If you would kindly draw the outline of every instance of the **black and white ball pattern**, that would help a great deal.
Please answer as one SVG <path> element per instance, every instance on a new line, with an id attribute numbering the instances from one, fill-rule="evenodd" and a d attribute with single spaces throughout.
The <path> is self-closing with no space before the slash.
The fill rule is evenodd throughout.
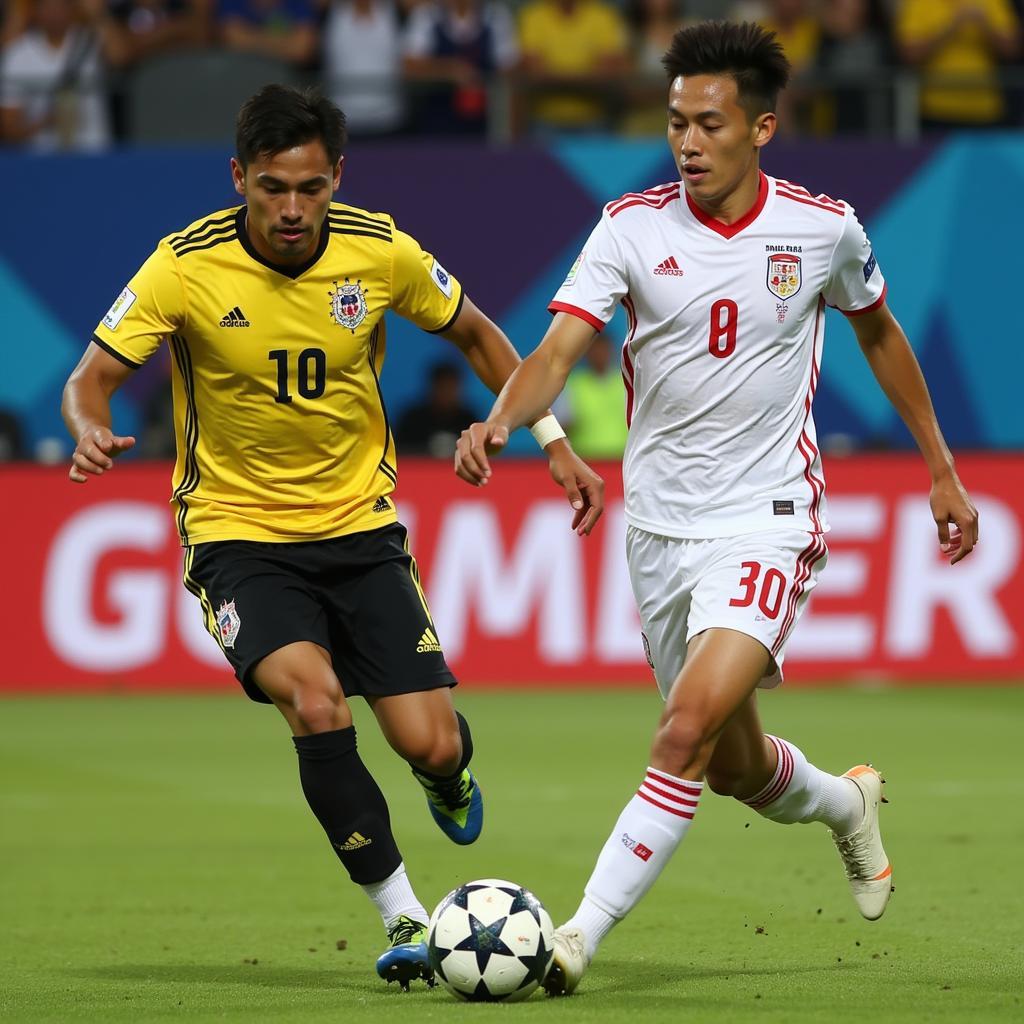
<path id="1" fill-rule="evenodd" d="M 512 882 L 496 879 L 483 879 L 466 883 L 446 896 L 431 915 L 428 942 L 430 963 L 438 980 L 458 998 L 475 1001 L 516 1001 L 527 998 L 543 981 L 552 962 L 553 924 L 545 908 L 531 892 Z"/>

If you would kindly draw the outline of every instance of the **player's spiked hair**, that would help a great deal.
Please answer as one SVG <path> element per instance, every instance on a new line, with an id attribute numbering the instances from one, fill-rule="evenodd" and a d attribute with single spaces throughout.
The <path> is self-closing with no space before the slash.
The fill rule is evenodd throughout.
<path id="1" fill-rule="evenodd" d="M 746 22 L 738 24 L 719 21 L 708 21 L 677 31 L 662 61 L 670 81 L 680 76 L 705 75 L 729 75 L 736 81 L 739 101 L 751 117 L 774 110 L 778 94 L 789 81 L 791 66 L 775 34 L 755 24 Z"/>
<path id="2" fill-rule="evenodd" d="M 236 156 L 244 170 L 254 157 L 269 155 L 319 139 L 323 144 L 332 165 L 337 164 L 347 140 L 345 115 L 337 106 L 314 89 L 300 89 L 278 84 L 271 84 L 263 87 L 242 106 L 236 122 Z"/>

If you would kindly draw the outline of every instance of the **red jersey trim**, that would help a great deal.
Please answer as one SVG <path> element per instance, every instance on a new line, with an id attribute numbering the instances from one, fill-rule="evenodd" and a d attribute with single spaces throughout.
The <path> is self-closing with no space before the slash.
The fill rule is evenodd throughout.
<path id="1" fill-rule="evenodd" d="M 806 205 L 841 216 L 845 216 L 845 210 L 822 203 L 814 199 L 802 197 L 777 188 L 776 193 L 779 197 L 783 198 Z"/>
<path id="2" fill-rule="evenodd" d="M 589 312 L 579 307 L 566 303 L 558 301 L 554 301 L 549 304 L 548 309 L 549 313 L 563 312 L 571 314 L 583 320 L 599 332 L 603 331 L 606 324 Z"/>
<path id="3" fill-rule="evenodd" d="M 654 206 L 659 206 L 665 202 L 678 198 L 680 183 L 675 182 L 638 192 L 626 193 L 615 200 L 608 203 L 605 208 L 612 217 L 622 210 L 629 206 L 640 204 Z"/>
<path id="4" fill-rule="evenodd" d="M 811 542 L 798 557 L 795 574 L 790 588 L 786 614 L 776 640 L 771 649 L 771 653 L 774 658 L 788 639 L 794 623 L 799 601 L 812 574 L 815 565 L 827 552 L 827 547 L 820 534 L 812 534 Z"/>
<path id="5" fill-rule="evenodd" d="M 750 225 L 761 213 L 767 201 L 769 189 L 767 177 L 763 172 L 759 172 L 759 182 L 758 195 L 752 207 L 738 220 L 730 224 L 726 224 L 702 210 L 687 192 L 686 197 L 687 204 L 694 217 L 702 224 L 726 239 L 730 239 Z"/>
<path id="6" fill-rule="evenodd" d="M 877 310 L 885 302 L 887 294 L 887 283 L 886 283 L 880 296 L 872 303 L 867 307 L 855 310 L 840 310 L 846 317 L 854 317 L 863 315 Z"/>
<path id="7" fill-rule="evenodd" d="M 628 208 L 633 206 L 642 205 L 654 210 L 658 210 L 663 208 L 672 202 L 679 199 L 679 195 L 678 186 L 675 191 L 664 195 L 657 199 L 637 198 L 621 203 L 609 211 L 609 216 L 614 217 Z"/>
<path id="8" fill-rule="evenodd" d="M 621 300 L 622 304 L 626 311 L 629 327 L 621 352 L 621 369 L 626 395 L 626 418 L 627 428 L 631 427 L 634 405 L 634 393 L 635 371 L 633 362 L 630 356 L 630 346 L 636 331 L 638 323 L 636 312 L 631 297 L 627 294 Z"/>
<path id="9" fill-rule="evenodd" d="M 791 181 L 776 178 L 776 182 L 777 188 L 780 187 L 805 198 L 812 199 L 824 204 L 842 208 L 846 205 L 843 201 L 834 199 L 826 194 L 813 195 L 804 187 Z"/>

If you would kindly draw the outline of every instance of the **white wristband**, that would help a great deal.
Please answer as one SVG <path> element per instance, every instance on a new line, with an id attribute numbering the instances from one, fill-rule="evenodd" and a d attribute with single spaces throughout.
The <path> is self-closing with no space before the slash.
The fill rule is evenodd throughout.
<path id="1" fill-rule="evenodd" d="M 543 417 L 530 427 L 530 431 L 539 446 L 543 449 L 552 442 L 567 436 L 553 413 Z"/>

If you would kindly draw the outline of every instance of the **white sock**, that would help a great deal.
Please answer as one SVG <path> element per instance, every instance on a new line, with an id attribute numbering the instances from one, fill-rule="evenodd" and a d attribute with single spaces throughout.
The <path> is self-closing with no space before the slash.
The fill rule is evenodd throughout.
<path id="1" fill-rule="evenodd" d="M 784 824 L 820 821 L 838 835 L 847 835 L 856 830 L 864 816 L 864 803 L 859 789 L 851 780 L 825 773 L 808 762 L 801 750 L 787 741 L 773 736 L 767 736 L 778 752 L 778 766 L 771 780 L 759 793 L 744 802 L 766 818 Z"/>
<path id="2" fill-rule="evenodd" d="M 668 863 L 692 822 L 704 783 L 688 781 L 649 768 L 637 793 L 625 807 L 605 845 L 585 889 L 585 896 L 576 913 L 564 926 L 583 930 L 588 957 L 593 957 L 601 941 L 616 923 L 628 914 L 650 888 Z"/>
<path id="3" fill-rule="evenodd" d="M 404 915 L 418 922 L 427 923 L 430 916 L 417 899 L 406 874 L 403 862 L 393 873 L 382 881 L 376 883 L 360 885 L 363 890 L 375 905 L 380 913 L 386 929 L 390 930 L 399 917 Z"/>

